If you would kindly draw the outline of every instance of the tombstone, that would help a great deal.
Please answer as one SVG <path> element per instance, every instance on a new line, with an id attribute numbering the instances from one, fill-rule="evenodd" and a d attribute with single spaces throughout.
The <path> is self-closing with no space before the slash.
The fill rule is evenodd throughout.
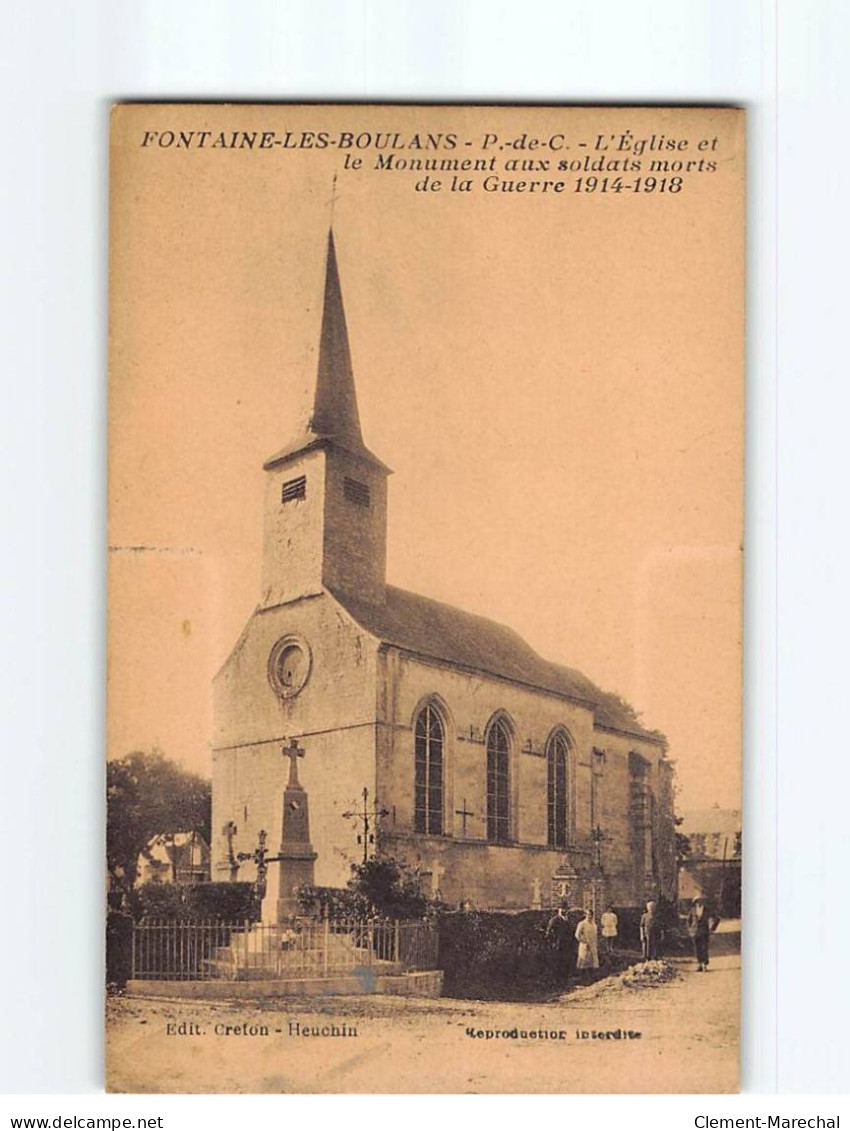
<path id="1" fill-rule="evenodd" d="M 553 906 L 559 906 L 566 902 L 571 906 L 581 906 L 583 893 L 580 878 L 574 867 L 567 861 L 563 861 L 552 875 L 551 880 L 551 890 L 552 902 Z"/>
<path id="2" fill-rule="evenodd" d="M 446 870 L 441 864 L 437 857 L 432 862 L 429 869 L 430 881 L 430 898 L 436 900 L 440 899 L 441 892 L 440 883 Z"/>
<path id="3" fill-rule="evenodd" d="M 542 909 L 542 885 L 539 877 L 535 877 L 532 882 L 532 892 L 531 905 L 532 909 L 537 910 Z"/>

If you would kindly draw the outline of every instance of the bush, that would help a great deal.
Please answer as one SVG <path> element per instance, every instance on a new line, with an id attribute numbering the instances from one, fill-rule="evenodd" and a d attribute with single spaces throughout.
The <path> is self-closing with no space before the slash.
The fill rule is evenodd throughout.
<path id="1" fill-rule="evenodd" d="M 142 885 L 136 890 L 135 911 L 138 918 L 149 919 L 180 920 L 187 917 L 183 900 L 183 889 L 181 885 L 151 882 Z"/>
<path id="2" fill-rule="evenodd" d="M 352 865 L 352 877 L 348 885 L 350 889 L 364 898 L 377 916 L 395 919 L 414 919 L 423 917 L 428 909 L 428 900 L 420 891 L 419 878 L 408 866 L 390 857 L 375 857 L 363 863 Z"/>
<path id="3" fill-rule="evenodd" d="M 211 882 L 194 885 L 165 884 L 152 882 L 143 885 L 135 891 L 135 910 L 138 918 L 192 921 L 210 919 L 238 922 L 243 920 L 256 921 L 260 916 L 260 902 L 253 884 L 245 882 Z"/>
<path id="4" fill-rule="evenodd" d="M 335 920 L 344 919 L 364 919 L 374 915 L 374 911 L 364 896 L 350 889 L 332 888 L 306 884 L 301 884 L 297 890 L 297 897 L 302 914 Z"/>
<path id="5" fill-rule="evenodd" d="M 657 902 L 656 915 L 661 931 L 660 949 L 662 953 L 678 953 L 683 945 L 676 904 L 659 896 Z M 645 905 L 636 907 L 613 907 L 614 911 L 618 917 L 618 929 L 617 946 L 624 949 L 641 950 L 640 931 L 640 920 L 645 911 Z"/>
<path id="6" fill-rule="evenodd" d="M 221 919 L 234 922 L 247 920 L 253 922 L 260 920 L 261 910 L 261 903 L 254 884 L 247 882 L 208 882 L 184 887 L 184 902 L 189 914 L 189 918 L 210 919 Z"/>
<path id="7" fill-rule="evenodd" d="M 429 900 L 420 892 L 418 876 L 406 865 L 390 857 L 375 857 L 365 862 L 351 865 L 352 876 L 346 889 L 301 885 L 297 892 L 299 904 L 303 913 L 332 919 L 357 918 L 420 919 L 429 912 Z"/>
<path id="8" fill-rule="evenodd" d="M 561 946 L 554 937 L 546 938 L 546 927 L 552 913 L 548 911 L 527 911 L 513 914 L 504 912 L 447 912 L 439 916 L 439 966 L 444 972 L 444 993 L 454 997 L 515 1000 L 552 993 L 564 988 L 576 969 L 577 944 L 574 937 L 576 926 L 583 916 L 582 911 L 570 911 Z"/>
<path id="9" fill-rule="evenodd" d="M 131 977 L 132 967 L 132 954 L 133 920 L 129 915 L 111 910 L 107 915 L 106 928 L 106 980 L 109 987 L 122 991 Z"/>

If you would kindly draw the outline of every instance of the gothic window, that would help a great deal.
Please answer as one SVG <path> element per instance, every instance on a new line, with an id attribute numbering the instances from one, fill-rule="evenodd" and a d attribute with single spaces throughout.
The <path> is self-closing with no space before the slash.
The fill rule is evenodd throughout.
<path id="1" fill-rule="evenodd" d="M 565 848 L 567 844 L 568 766 L 568 747 L 566 738 L 563 733 L 557 733 L 550 738 L 546 748 L 548 792 L 548 844 L 553 847 Z"/>
<path id="2" fill-rule="evenodd" d="M 506 724 L 501 720 L 497 720 L 489 729 L 487 737 L 487 839 L 493 842 L 508 842 L 510 838 L 510 776 L 509 769 L 510 739 Z"/>
<path id="3" fill-rule="evenodd" d="M 415 726 L 415 774 L 414 827 L 417 832 L 441 835 L 443 831 L 443 796 L 444 730 L 440 716 L 434 706 L 426 705 L 417 716 Z"/>

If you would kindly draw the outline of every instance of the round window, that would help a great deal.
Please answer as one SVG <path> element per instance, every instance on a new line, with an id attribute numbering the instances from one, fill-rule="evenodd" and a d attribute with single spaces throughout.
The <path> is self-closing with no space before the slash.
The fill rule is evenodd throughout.
<path id="1" fill-rule="evenodd" d="M 290 698 L 298 694 L 307 682 L 311 665 L 311 655 L 308 645 L 303 639 L 288 635 L 276 643 L 271 651 L 268 669 L 270 682 L 276 694 L 282 698 Z"/>

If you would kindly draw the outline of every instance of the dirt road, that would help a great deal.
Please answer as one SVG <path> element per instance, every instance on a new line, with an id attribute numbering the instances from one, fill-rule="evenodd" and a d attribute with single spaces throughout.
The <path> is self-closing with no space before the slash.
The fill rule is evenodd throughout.
<path id="1" fill-rule="evenodd" d="M 692 962 L 681 963 L 676 981 L 650 988 L 625 989 L 612 979 L 543 1004 L 472 1002 L 373 997 L 294 1002 L 271 1001 L 258 1005 L 171 1002 L 124 998 L 110 1000 L 107 1031 L 110 1090 L 125 1092 L 390 1092 L 726 1092 L 738 1090 L 740 957 L 731 954 L 713 960 L 710 973 L 697 973 Z M 469 1035 L 497 1031 L 516 1035 L 496 1037 Z M 621 1034 L 602 1038 L 591 1036 L 594 1031 Z"/>

